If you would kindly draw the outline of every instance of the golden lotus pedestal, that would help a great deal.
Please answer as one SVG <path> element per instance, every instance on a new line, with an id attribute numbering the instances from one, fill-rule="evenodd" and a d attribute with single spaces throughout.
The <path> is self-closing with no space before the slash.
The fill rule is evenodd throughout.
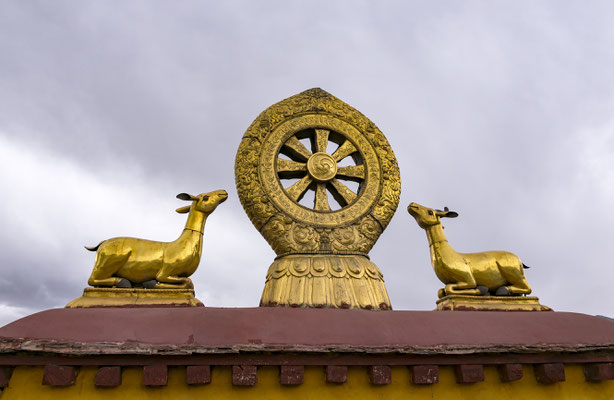
<path id="1" fill-rule="evenodd" d="M 391 304 L 384 283 L 382 274 L 376 265 L 363 255 L 316 254 L 314 255 L 298 254 L 281 257 L 275 260 L 269 269 L 260 305 L 267 307 L 291 307 L 342 308 L 380 310 L 391 310 Z"/>
<path id="2" fill-rule="evenodd" d="M 437 311 L 553 311 L 552 309 L 539 303 L 538 297 L 530 296 L 479 296 L 457 295 L 448 295 L 437 300 Z"/>
<path id="3" fill-rule="evenodd" d="M 150 289 L 132 288 L 128 289 L 118 288 L 85 288 L 83 295 L 67 304 L 66 308 L 114 307 L 162 306 L 175 307 L 204 307 L 203 303 L 195 297 L 195 293 L 193 289 Z"/>

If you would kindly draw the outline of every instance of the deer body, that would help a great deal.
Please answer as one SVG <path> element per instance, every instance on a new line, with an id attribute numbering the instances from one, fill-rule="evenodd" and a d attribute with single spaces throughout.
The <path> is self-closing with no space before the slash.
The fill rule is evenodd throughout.
<path id="1" fill-rule="evenodd" d="M 491 251 L 476 253 L 460 253 L 455 251 L 448 242 L 443 232 L 440 217 L 457 217 L 457 213 L 447 210 L 443 211 L 431 209 L 412 202 L 408 208 L 408 210 L 422 228 L 426 231 L 429 244 L 432 265 L 439 280 L 446 284 L 444 290 L 439 293 L 441 298 L 446 294 L 457 294 L 476 295 L 485 294 L 485 289 L 480 290 L 478 286 L 485 288 L 498 294 L 530 294 L 531 290 L 524 276 L 523 264 L 517 256 L 512 253 L 503 251 Z"/>
<path id="2" fill-rule="evenodd" d="M 196 271 L 201 259 L 203 230 L 207 218 L 219 204 L 226 200 L 228 194 L 222 190 L 194 196 L 183 193 L 176 197 L 185 200 L 191 200 L 194 204 L 176 210 L 180 213 L 189 213 L 185 227 L 178 239 L 172 242 L 162 242 L 126 237 L 113 238 L 104 241 L 94 248 L 86 248 L 92 251 L 97 251 L 96 262 L 88 282 L 91 286 L 126 287 L 132 286 L 125 280 L 135 283 L 157 281 L 154 288 L 193 288 L 192 282 L 188 277 Z"/>

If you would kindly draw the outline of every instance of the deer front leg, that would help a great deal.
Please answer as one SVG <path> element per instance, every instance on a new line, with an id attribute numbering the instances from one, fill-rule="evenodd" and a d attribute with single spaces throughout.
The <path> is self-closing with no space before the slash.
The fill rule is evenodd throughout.
<path id="1" fill-rule="evenodd" d="M 477 289 L 477 284 L 473 276 L 468 276 L 468 282 L 459 282 L 451 283 L 446 285 L 444 290 L 447 295 L 451 295 L 455 294 L 462 295 L 480 295 L 481 293 L 479 289 Z"/>
<path id="2" fill-rule="evenodd" d="M 499 287 L 496 292 L 496 295 L 502 296 L 511 295 L 518 295 L 523 294 L 527 295 L 531 293 L 532 289 L 529 286 L 527 281 L 523 277 L 522 281 L 516 283 L 512 285 L 508 285 Z"/>
<path id="3" fill-rule="evenodd" d="M 192 280 L 186 277 L 170 276 L 165 276 L 159 272 L 155 279 L 159 282 L 155 286 L 156 289 L 192 289 L 193 285 Z"/>

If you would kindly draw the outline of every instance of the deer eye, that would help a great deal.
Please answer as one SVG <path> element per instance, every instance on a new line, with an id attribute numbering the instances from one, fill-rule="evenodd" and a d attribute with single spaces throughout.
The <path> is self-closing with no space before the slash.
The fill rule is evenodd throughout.
<path id="1" fill-rule="evenodd" d="M 204 196 L 202 199 L 202 201 L 208 201 L 209 197 L 210 196 Z"/>
<path id="2" fill-rule="evenodd" d="M 433 215 L 433 211 L 431 210 L 429 210 L 428 213 L 429 215 Z"/>

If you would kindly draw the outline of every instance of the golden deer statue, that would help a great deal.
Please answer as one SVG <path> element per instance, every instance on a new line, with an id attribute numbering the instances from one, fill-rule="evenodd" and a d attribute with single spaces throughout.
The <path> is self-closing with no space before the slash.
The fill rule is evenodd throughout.
<path id="1" fill-rule="evenodd" d="M 439 290 L 438 295 L 441 299 L 446 295 L 486 295 L 492 292 L 499 296 L 509 295 L 528 294 L 532 291 L 524 276 L 523 268 L 527 268 L 516 255 L 509 252 L 499 251 L 492 251 L 466 254 L 456 252 L 449 244 L 444 234 L 440 218 L 444 217 L 455 218 L 459 214 L 445 207 L 444 211 L 428 208 L 413 202 L 408 207 L 408 211 L 415 219 L 420 227 L 425 229 L 429 243 L 432 265 L 439 280 L 445 284 L 445 288 Z"/>
<path id="2" fill-rule="evenodd" d="M 160 242 L 128 237 L 121 237 L 104 240 L 95 247 L 85 247 L 91 251 L 97 251 L 95 265 L 88 281 L 89 286 L 129 288 L 134 284 L 139 284 L 146 288 L 185 289 L 193 288 L 192 282 L 188 277 L 194 273 L 199 264 L 202 252 L 203 230 L 207 217 L 229 196 L 225 190 L 218 190 L 209 193 L 205 193 L 195 196 L 184 193 L 178 194 L 177 198 L 186 201 L 192 201 L 191 205 L 178 208 L 175 212 L 182 213 L 189 213 L 185 227 L 178 239 L 172 242 Z"/>

